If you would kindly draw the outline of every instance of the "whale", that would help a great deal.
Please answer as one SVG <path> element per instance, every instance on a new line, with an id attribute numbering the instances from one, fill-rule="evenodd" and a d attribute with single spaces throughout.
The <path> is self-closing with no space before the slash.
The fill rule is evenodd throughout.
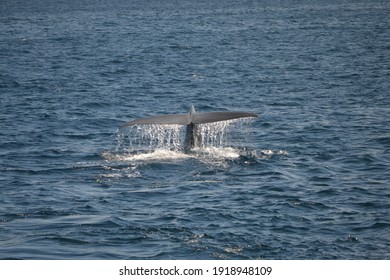
<path id="1" fill-rule="evenodd" d="M 121 128 L 132 126 L 149 125 L 185 125 L 186 129 L 184 145 L 184 149 L 188 151 L 196 147 L 199 147 L 202 143 L 202 136 L 198 125 L 204 124 L 230 120 L 244 118 L 255 118 L 259 115 L 250 112 L 232 111 L 208 112 L 200 113 L 196 112 L 194 105 L 192 105 L 188 113 L 184 114 L 169 114 L 149 117 L 138 119 L 124 123 Z"/>

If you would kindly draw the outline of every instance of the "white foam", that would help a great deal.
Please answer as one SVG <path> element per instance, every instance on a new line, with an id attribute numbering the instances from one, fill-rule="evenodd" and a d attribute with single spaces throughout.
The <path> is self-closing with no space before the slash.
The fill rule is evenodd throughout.
<path id="1" fill-rule="evenodd" d="M 192 150 L 199 157 L 203 157 L 223 160 L 224 159 L 232 159 L 240 157 L 240 152 L 237 150 L 231 147 L 208 147 L 204 148 L 196 148 Z"/>
<path id="2" fill-rule="evenodd" d="M 240 157 L 240 151 L 231 147 L 220 148 L 214 147 L 209 147 L 205 148 L 196 148 L 187 153 L 180 151 L 169 150 L 163 149 L 158 149 L 151 151 L 139 152 L 135 154 L 129 153 L 122 153 L 124 154 L 105 152 L 101 154 L 103 158 L 109 161 L 127 161 L 132 162 L 149 161 L 168 161 L 183 160 L 192 158 L 196 158 L 204 160 L 210 159 L 211 160 L 218 160 L 223 161 L 229 159 L 235 159 Z"/>
<path id="3" fill-rule="evenodd" d="M 288 152 L 284 150 L 261 150 L 259 156 L 256 157 L 261 158 L 269 158 L 273 156 L 278 155 L 282 156 L 284 155 L 288 155 Z"/>
<path id="4" fill-rule="evenodd" d="M 174 151 L 163 149 L 157 149 L 157 150 L 147 153 L 134 155 L 129 158 L 129 160 L 140 161 L 160 161 L 173 160 L 177 160 L 186 159 L 191 157 L 191 155 L 183 153 L 178 151 Z"/>
<path id="5" fill-rule="evenodd" d="M 186 159 L 194 156 L 190 154 L 186 154 L 178 151 L 174 151 L 163 149 L 157 149 L 153 151 L 149 151 L 142 153 L 133 154 L 129 153 L 119 154 L 106 152 L 101 154 L 105 159 L 111 161 L 160 161 L 175 160 Z"/>

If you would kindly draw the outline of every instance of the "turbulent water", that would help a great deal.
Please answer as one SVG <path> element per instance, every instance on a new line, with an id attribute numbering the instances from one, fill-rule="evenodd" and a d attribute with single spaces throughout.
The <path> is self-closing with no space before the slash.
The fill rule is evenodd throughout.
<path id="1" fill-rule="evenodd" d="M 0 8 L 0 259 L 390 259 L 390 1 L 186 1 L 124 1 L 55 1 L 43 0 L 21 1 L 1 0 Z M 176 126 L 144 127 L 119 129 L 122 124 L 133 119 L 163 114 L 186 113 L 193 103 L 198 112 L 225 111 L 246 111 L 259 114 L 259 119 L 213 124 L 202 127 L 203 145 L 188 153 L 183 152 L 183 128 Z"/>

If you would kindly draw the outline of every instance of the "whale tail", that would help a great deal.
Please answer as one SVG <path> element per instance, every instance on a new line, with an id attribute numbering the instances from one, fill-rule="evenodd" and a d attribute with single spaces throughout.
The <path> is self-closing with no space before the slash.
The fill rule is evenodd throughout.
<path id="1" fill-rule="evenodd" d="M 196 112 L 194 107 L 192 104 L 190 111 L 186 114 L 173 114 L 156 116 L 138 119 L 128 122 L 122 125 L 122 127 L 132 126 L 139 125 L 158 124 L 162 125 L 167 124 L 186 125 L 191 124 L 201 124 L 229 120 L 241 118 L 245 118 L 258 117 L 258 115 L 253 113 L 243 112 L 220 112 L 198 113 Z"/>
<path id="2" fill-rule="evenodd" d="M 195 110 L 194 106 L 192 104 L 190 111 L 186 114 L 172 114 L 156 116 L 138 119 L 125 123 L 121 127 L 135 126 L 140 125 L 150 125 L 154 124 L 161 125 L 185 125 L 187 126 L 185 143 L 186 149 L 190 149 L 200 144 L 199 141 L 201 138 L 199 134 L 199 129 L 197 129 L 197 125 L 201 124 L 217 122 L 230 120 L 242 118 L 251 118 L 258 117 L 258 115 L 253 113 L 245 112 L 220 112 L 198 113 Z"/>

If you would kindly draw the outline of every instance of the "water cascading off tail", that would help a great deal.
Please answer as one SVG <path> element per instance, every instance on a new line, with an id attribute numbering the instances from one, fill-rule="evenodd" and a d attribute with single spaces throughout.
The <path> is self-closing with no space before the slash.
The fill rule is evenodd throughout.
<path id="1" fill-rule="evenodd" d="M 136 152 L 142 152 L 153 151 L 158 149 L 167 150 L 178 152 L 184 152 L 186 132 L 186 127 L 179 125 L 162 125 L 152 124 L 148 125 L 131 126 L 120 130 L 118 134 L 118 140 L 117 151 Z M 245 139 L 249 137 L 247 129 L 243 129 L 243 120 L 239 121 L 224 121 L 197 125 L 196 132 L 199 136 L 197 137 L 199 141 L 195 143 L 193 150 L 196 151 L 213 148 L 239 147 L 246 143 Z"/>
<path id="2" fill-rule="evenodd" d="M 236 120 L 247 120 L 258 116 L 256 114 L 244 112 L 221 112 L 197 113 L 192 105 L 189 113 L 185 114 L 155 116 L 131 121 L 123 125 L 119 133 L 118 150 L 127 148 L 131 151 L 140 151 L 162 149 L 166 150 L 190 152 L 214 148 L 220 148 L 227 147 L 232 144 L 232 140 L 237 141 L 236 132 L 242 132 L 244 129 L 238 129 L 232 130 L 233 124 L 242 123 Z M 234 143 L 235 146 L 239 143 Z"/>

